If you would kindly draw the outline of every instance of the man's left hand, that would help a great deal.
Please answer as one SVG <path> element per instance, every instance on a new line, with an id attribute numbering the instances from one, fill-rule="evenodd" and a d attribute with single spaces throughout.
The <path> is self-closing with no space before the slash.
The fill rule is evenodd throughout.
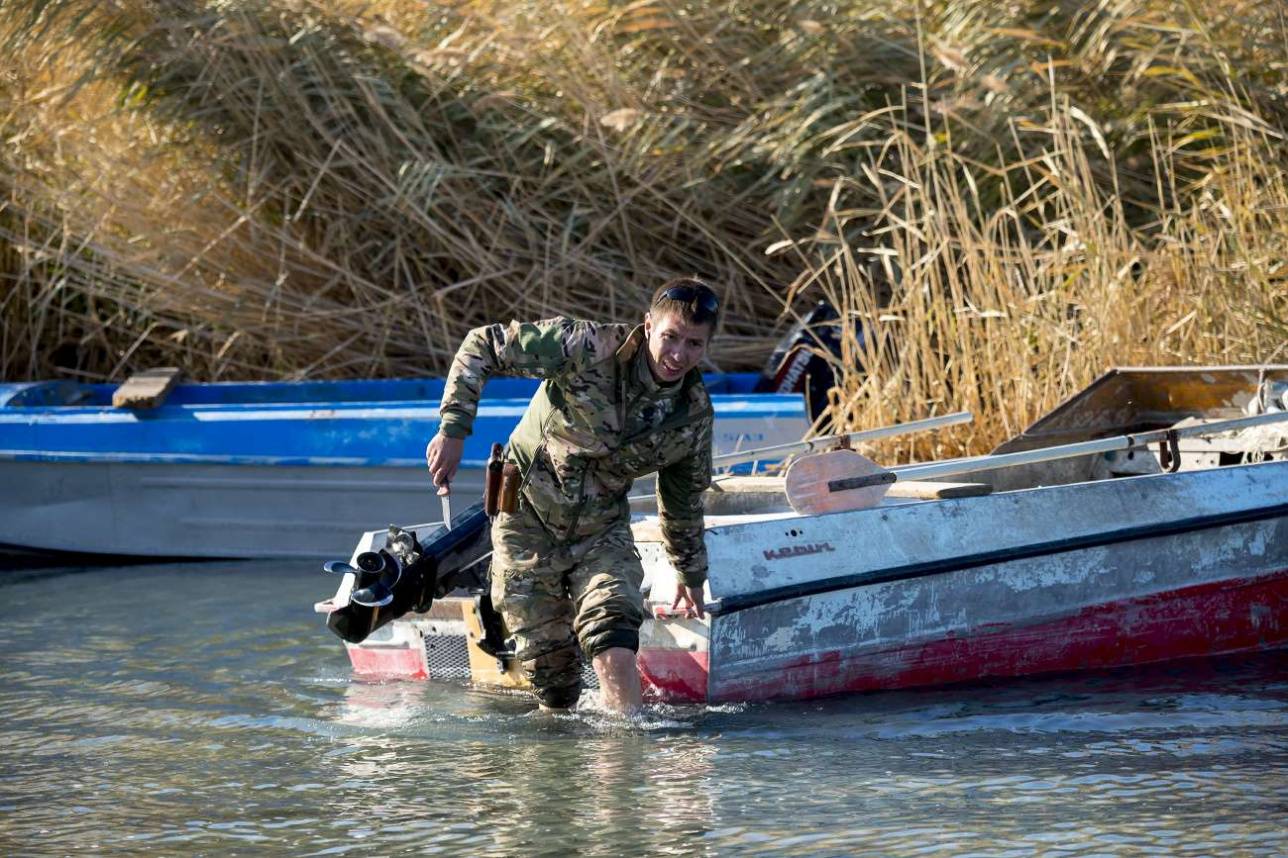
<path id="1" fill-rule="evenodd" d="M 682 584 L 677 584 L 676 596 L 672 606 L 672 611 L 682 610 L 685 617 L 694 617 L 701 619 L 705 617 L 704 606 L 704 586 L 687 587 Z"/>

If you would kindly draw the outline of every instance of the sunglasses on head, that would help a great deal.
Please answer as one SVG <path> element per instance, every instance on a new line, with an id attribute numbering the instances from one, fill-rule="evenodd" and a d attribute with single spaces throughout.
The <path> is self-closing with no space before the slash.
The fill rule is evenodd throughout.
<path id="1" fill-rule="evenodd" d="M 676 285 L 665 290 L 659 295 L 655 305 L 665 299 L 687 304 L 691 303 L 705 313 L 714 314 L 718 311 L 719 305 L 718 298 L 710 288 L 700 284 L 692 285 Z"/>

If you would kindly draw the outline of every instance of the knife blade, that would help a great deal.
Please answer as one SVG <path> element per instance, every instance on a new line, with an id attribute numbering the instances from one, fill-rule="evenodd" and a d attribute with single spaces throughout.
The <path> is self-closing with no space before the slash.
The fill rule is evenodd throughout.
<path id="1" fill-rule="evenodd" d="M 452 527 L 450 501 L 450 493 L 443 493 L 440 497 L 442 512 L 442 519 L 444 524 L 449 531 Z"/>

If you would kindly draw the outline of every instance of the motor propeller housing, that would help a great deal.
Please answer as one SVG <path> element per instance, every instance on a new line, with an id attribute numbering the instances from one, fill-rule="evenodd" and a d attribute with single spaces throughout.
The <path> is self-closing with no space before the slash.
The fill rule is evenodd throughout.
<path id="1" fill-rule="evenodd" d="M 486 588 L 488 578 L 485 560 L 491 553 L 489 520 L 480 503 L 458 516 L 451 530 L 441 526 L 428 535 L 423 545 L 415 532 L 390 525 L 383 549 L 359 553 L 354 559 L 355 566 L 342 561 L 331 561 L 323 565 L 328 573 L 352 573 L 356 577 L 347 602 L 330 611 L 326 624 L 338 636 L 351 643 L 360 643 L 377 629 L 411 611 L 427 612 L 434 600 L 456 589 L 478 590 Z"/>
<path id="2" fill-rule="evenodd" d="M 367 579 L 376 576 L 372 583 L 352 592 L 350 598 L 352 602 L 362 606 L 375 608 L 384 607 L 392 603 L 395 589 L 403 574 L 402 564 L 386 550 L 375 552 L 364 552 L 359 554 L 356 559 L 358 567 Z"/>

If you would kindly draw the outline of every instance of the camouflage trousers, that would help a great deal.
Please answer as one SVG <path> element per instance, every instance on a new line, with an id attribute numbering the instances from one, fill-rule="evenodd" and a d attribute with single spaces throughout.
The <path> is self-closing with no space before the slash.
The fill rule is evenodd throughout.
<path id="1" fill-rule="evenodd" d="M 515 514 L 499 513 L 492 525 L 491 599 L 503 620 L 523 673 L 532 683 L 538 699 L 547 706 L 562 708 L 575 704 L 581 689 L 581 653 L 589 658 L 616 646 L 638 651 L 639 629 L 643 621 L 642 568 L 626 516 L 599 534 L 581 542 L 562 544 L 552 539 L 523 501 Z"/>

